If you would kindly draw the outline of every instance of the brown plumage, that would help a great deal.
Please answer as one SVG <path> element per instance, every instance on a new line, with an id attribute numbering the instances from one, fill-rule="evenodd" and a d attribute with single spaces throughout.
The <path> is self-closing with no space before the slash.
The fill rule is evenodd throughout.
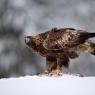
<path id="1" fill-rule="evenodd" d="M 89 33 L 85 31 L 81 30 L 77 30 L 72 28 L 64 28 L 56 29 L 58 28 L 55 28 L 51 29 L 51 30 L 44 33 L 39 34 L 35 36 L 29 36 L 25 37 L 25 41 L 28 46 L 37 52 L 44 57 L 46 57 L 46 64 L 48 73 L 58 75 L 62 74 L 60 73 L 60 69 L 61 70 L 63 66 L 68 68 L 69 64 L 69 60 L 70 58 L 73 59 L 77 57 L 78 57 L 81 52 L 87 52 L 92 54 L 95 55 L 95 44 L 88 40 L 90 38 L 95 37 L 95 33 Z"/>

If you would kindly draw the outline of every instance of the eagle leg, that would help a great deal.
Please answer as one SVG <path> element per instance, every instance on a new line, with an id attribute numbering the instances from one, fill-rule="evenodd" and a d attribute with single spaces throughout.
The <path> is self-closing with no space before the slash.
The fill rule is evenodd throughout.
<path id="1" fill-rule="evenodd" d="M 57 58 L 53 56 L 47 56 L 46 59 L 46 67 L 47 69 L 42 73 L 37 74 L 37 75 L 42 76 L 46 75 L 45 76 L 51 75 L 50 74 L 52 71 L 57 69 Z"/>
<path id="2" fill-rule="evenodd" d="M 64 67 L 68 68 L 69 64 L 69 60 L 68 56 L 65 55 L 67 54 L 62 54 L 64 55 L 59 55 L 57 59 L 57 68 L 52 70 L 50 74 L 52 76 L 62 76 L 63 75 L 62 71 L 62 67 Z"/>

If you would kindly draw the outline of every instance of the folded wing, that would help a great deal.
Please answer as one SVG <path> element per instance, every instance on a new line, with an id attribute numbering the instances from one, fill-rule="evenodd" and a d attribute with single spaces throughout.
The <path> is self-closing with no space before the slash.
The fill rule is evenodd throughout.
<path id="1" fill-rule="evenodd" d="M 71 48 L 76 47 L 76 46 L 81 44 L 85 42 L 88 38 L 93 37 L 90 35 L 91 34 L 85 31 L 72 29 L 73 28 L 64 28 L 66 29 L 61 28 L 63 29 L 59 29 L 56 31 L 50 31 L 47 36 L 47 37 L 43 43 L 43 45 L 46 49 L 51 50 L 57 50 L 61 49 L 66 50 L 67 48 L 67 50 Z"/>

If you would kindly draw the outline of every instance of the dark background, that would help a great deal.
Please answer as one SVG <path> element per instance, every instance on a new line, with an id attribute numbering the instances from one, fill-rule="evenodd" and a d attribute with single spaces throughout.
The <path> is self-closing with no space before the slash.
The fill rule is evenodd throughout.
<path id="1" fill-rule="evenodd" d="M 43 58 L 39 55 L 34 53 L 31 49 L 26 46 L 24 41 L 24 37 L 28 35 L 33 35 L 44 32 L 48 30 L 53 27 L 59 27 L 57 28 L 64 27 L 72 27 L 78 29 L 86 30 L 89 32 L 95 32 L 95 0 L 0 0 L 0 78 L 9 77 L 15 77 L 28 75 L 32 75 L 42 71 L 45 69 L 45 59 Z M 70 67 L 68 71 L 72 73 L 77 73 L 84 74 L 88 76 L 94 76 L 95 74 L 95 56 L 88 54 L 81 54 L 80 57 L 74 60 L 71 60 Z M 92 40 L 95 42 L 95 39 Z"/>

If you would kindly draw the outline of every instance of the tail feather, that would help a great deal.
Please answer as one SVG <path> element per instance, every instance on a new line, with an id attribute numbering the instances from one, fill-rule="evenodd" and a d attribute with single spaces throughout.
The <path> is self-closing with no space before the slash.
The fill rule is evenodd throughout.
<path id="1" fill-rule="evenodd" d="M 92 38 L 90 37 L 95 37 L 95 33 L 89 33 L 89 37 Z"/>
<path id="2" fill-rule="evenodd" d="M 80 45 L 79 50 L 79 52 L 84 52 L 89 53 L 95 55 L 95 43 L 91 42 L 92 41 L 87 40 L 84 44 Z"/>
<path id="3" fill-rule="evenodd" d="M 95 43 L 90 43 L 91 51 L 89 52 L 93 55 L 95 55 Z"/>

